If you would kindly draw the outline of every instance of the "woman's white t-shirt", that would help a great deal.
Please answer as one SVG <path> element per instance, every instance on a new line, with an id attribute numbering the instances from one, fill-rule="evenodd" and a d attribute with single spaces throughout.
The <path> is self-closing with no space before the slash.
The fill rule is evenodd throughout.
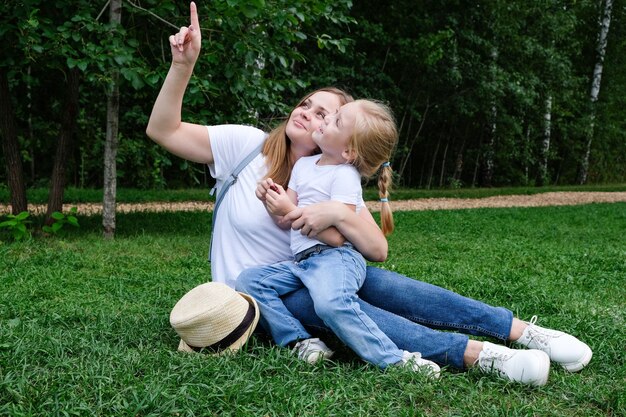
<path id="1" fill-rule="evenodd" d="M 223 199 L 218 212 L 214 230 L 211 257 L 211 267 L 212 281 L 224 283 L 233 288 L 240 272 L 249 267 L 262 266 L 293 259 L 290 248 L 289 230 L 282 230 L 276 225 L 255 193 L 258 181 L 266 175 L 267 169 L 264 156 L 259 153 L 240 173 L 236 182 L 230 188 Z M 254 127 L 238 125 L 207 126 L 214 163 L 209 165 L 211 175 L 216 179 L 218 192 L 224 181 L 236 166 L 266 138 L 266 133 Z"/>

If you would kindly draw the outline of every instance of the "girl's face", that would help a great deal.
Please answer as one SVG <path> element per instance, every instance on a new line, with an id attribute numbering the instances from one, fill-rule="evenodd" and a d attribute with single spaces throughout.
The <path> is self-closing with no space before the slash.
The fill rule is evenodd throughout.
<path id="1" fill-rule="evenodd" d="M 359 104 L 352 102 L 344 105 L 336 112 L 325 117 L 324 122 L 313 134 L 313 140 L 321 150 L 328 162 L 341 163 L 352 161 L 352 157 L 349 147 L 350 140 L 353 134 L 357 115 L 359 108 Z"/>
<path id="2" fill-rule="evenodd" d="M 324 117 L 330 114 L 337 112 L 341 106 L 341 101 L 339 96 L 333 93 L 325 91 L 318 91 L 309 97 L 293 110 L 289 117 L 286 127 L 286 135 L 291 141 L 293 146 L 300 147 L 306 147 L 310 152 L 317 147 L 312 138 L 313 132 L 317 131 L 324 122 Z"/>

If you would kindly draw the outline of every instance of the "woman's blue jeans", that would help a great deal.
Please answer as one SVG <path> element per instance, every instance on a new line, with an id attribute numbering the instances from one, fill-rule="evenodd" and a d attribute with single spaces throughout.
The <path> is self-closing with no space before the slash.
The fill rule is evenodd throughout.
<path id="1" fill-rule="evenodd" d="M 464 369 L 463 355 L 467 346 L 468 337 L 462 333 L 493 337 L 505 341 L 510 333 L 513 315 L 510 310 L 500 307 L 492 307 L 482 302 L 465 297 L 448 290 L 389 271 L 375 267 L 367 267 L 365 281 L 358 293 L 359 297 L 358 302 L 360 307 L 399 348 L 411 352 L 420 352 L 424 358 L 460 369 Z M 316 315 L 313 302 L 306 287 L 282 297 L 284 304 L 297 320 L 307 327 L 328 330 L 323 321 Z"/>
<path id="2" fill-rule="evenodd" d="M 302 323 L 295 319 L 280 297 L 306 287 L 314 305 L 315 314 L 341 340 L 363 359 L 382 368 L 399 362 L 404 354 L 360 307 L 357 294 L 365 279 L 366 273 L 366 265 L 362 255 L 350 246 L 335 248 L 323 245 L 318 245 L 307 251 L 307 255 L 296 261 L 287 261 L 263 267 L 249 269 L 241 273 L 237 280 L 237 289 L 256 298 L 261 314 L 261 323 L 278 345 L 284 346 L 296 340 L 307 339 L 311 336 Z"/>

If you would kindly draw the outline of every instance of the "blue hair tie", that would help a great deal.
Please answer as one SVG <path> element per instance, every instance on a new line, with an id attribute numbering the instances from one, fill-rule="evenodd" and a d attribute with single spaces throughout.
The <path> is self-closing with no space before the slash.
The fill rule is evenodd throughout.
<path id="1" fill-rule="evenodd" d="M 390 165 L 391 165 L 389 161 L 385 162 L 380 166 L 383 167 L 390 167 Z"/>
<path id="2" fill-rule="evenodd" d="M 384 202 L 382 203 L 387 202 L 388 202 L 388 198 L 382 198 L 381 197 L 380 202 Z"/>

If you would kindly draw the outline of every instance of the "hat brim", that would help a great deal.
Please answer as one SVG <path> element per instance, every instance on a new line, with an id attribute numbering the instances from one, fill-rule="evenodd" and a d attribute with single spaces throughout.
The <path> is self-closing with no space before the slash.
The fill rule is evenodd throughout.
<path id="1" fill-rule="evenodd" d="M 254 317 L 249 327 L 240 338 L 235 341 L 234 343 L 219 351 L 211 354 L 217 356 L 236 352 L 246 343 L 254 331 L 258 323 L 260 316 L 258 305 L 255 299 L 247 294 L 239 292 L 238 293 L 254 307 Z M 189 353 L 197 353 L 194 349 L 189 346 L 185 341 L 181 339 L 177 351 Z"/>

